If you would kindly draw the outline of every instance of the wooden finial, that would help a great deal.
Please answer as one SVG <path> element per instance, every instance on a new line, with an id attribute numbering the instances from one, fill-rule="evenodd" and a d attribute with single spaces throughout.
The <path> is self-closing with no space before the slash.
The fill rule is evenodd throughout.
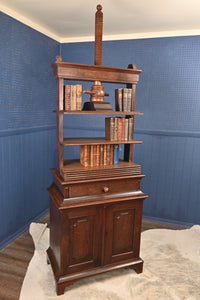
<path id="1" fill-rule="evenodd" d="M 102 7 L 99 3 L 97 6 L 97 11 L 101 11 L 102 9 Z"/>
<path id="2" fill-rule="evenodd" d="M 62 62 L 62 56 L 56 56 L 56 62 Z"/>

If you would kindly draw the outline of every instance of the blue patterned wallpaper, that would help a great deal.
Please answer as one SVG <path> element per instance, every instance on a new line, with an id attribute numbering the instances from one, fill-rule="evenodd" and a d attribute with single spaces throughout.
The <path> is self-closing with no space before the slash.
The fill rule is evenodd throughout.
<path id="1" fill-rule="evenodd" d="M 51 174 L 49 169 L 55 166 L 56 156 L 56 141 L 55 116 L 52 112 L 55 108 L 56 84 L 50 64 L 55 60 L 55 56 L 59 54 L 60 46 L 57 42 L 4 14 L 0 12 L 0 39 L 1 43 L 0 52 L 0 81 L 1 85 L 0 92 L 0 179 L 0 248 L 4 245 L 27 227 L 30 221 L 47 211 L 49 205 L 48 196 L 46 189 L 51 183 L 52 179 Z"/>
<path id="2" fill-rule="evenodd" d="M 200 144 L 200 63 L 199 55 L 200 50 L 200 36 L 193 36 L 189 37 L 178 37 L 114 41 L 103 41 L 102 65 L 127 68 L 129 63 L 135 63 L 138 69 L 143 69 L 136 90 L 136 110 L 144 113 L 144 116 L 135 118 L 135 139 L 144 141 L 142 145 L 135 145 L 133 155 L 134 161 L 141 164 L 143 172 L 147 176 L 143 180 L 142 187 L 145 193 L 149 195 L 149 199 L 145 200 L 144 213 L 146 217 L 171 223 L 186 224 L 200 223 L 200 203 L 199 199 L 200 191 L 199 177 L 200 173 L 200 162 L 199 158 Z M 93 64 L 94 58 L 93 43 L 72 43 L 70 44 L 62 44 L 61 51 L 64 61 L 68 61 Z M 95 135 L 104 134 L 104 121 L 99 118 L 98 122 L 88 117 L 75 126 L 83 134 L 88 136 L 93 134 L 92 130 L 83 132 L 83 128 L 93 128 Z M 117 85 L 104 84 L 105 89 L 110 95 L 108 100 L 114 105 L 114 89 Z M 70 132 L 75 132 L 73 127 Z"/>

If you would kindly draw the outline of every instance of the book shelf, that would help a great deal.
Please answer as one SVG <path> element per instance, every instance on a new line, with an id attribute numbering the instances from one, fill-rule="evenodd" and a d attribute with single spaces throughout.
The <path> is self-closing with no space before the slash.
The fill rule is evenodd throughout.
<path id="1" fill-rule="evenodd" d="M 90 145 L 107 144 L 141 144 L 142 142 L 143 141 L 129 140 L 122 140 L 124 141 L 118 140 L 113 141 L 107 140 L 104 139 L 106 138 L 100 138 L 94 137 L 96 138 L 65 138 L 64 137 L 63 142 L 59 142 L 65 146 L 73 146 L 86 145 Z"/>
<path id="2" fill-rule="evenodd" d="M 57 113 L 62 114 L 67 114 L 72 115 L 70 114 L 81 115 L 99 115 L 116 116 L 125 116 L 123 115 L 132 116 L 143 116 L 143 113 L 137 112 L 127 112 L 111 111 L 105 111 L 107 110 L 99 111 L 70 111 L 66 111 L 62 110 Z M 55 113 L 57 112 L 55 111 L 54 111 Z"/>
<path id="3" fill-rule="evenodd" d="M 135 112 L 135 91 L 141 71 L 136 69 L 135 65 L 130 64 L 127 69 L 120 68 L 106 67 L 99 65 L 91 65 L 62 62 L 61 56 L 57 56 L 56 61 L 51 65 L 54 71 L 54 76 L 57 82 L 56 120 L 57 124 L 57 168 L 51 170 L 53 175 L 53 183 L 48 189 L 50 197 L 50 246 L 47 251 L 48 261 L 51 265 L 54 274 L 57 295 L 63 294 L 67 286 L 72 284 L 79 279 L 126 267 L 133 269 L 138 273 L 142 273 L 143 261 L 140 257 L 140 241 L 143 200 L 148 197 L 140 190 L 140 182 L 144 176 L 141 172 L 141 166 L 132 161 L 133 153 L 133 145 L 141 144 L 141 141 L 134 140 L 134 117 L 144 115 L 139 112 Z M 131 103 L 132 111 L 128 112 L 122 112 L 102 109 L 95 111 L 65 111 L 63 106 L 64 88 L 64 80 L 72 80 L 126 84 L 127 88 L 131 89 L 132 95 Z M 130 140 L 123 140 L 119 139 L 111 140 L 100 137 L 81 138 L 70 138 L 64 136 L 63 121 L 70 115 L 76 115 L 77 120 L 83 115 L 104 116 L 133 118 Z M 111 164 L 105 165 L 84 166 L 80 163 L 80 159 L 64 159 L 64 147 L 77 146 L 83 147 L 85 146 L 94 147 L 99 144 L 107 147 L 108 145 L 124 144 L 124 158 L 116 165 Z"/>
<path id="4" fill-rule="evenodd" d="M 63 136 L 63 123 L 64 115 L 93 115 L 122 116 L 131 117 L 144 115 L 139 112 L 135 112 L 135 87 L 139 79 L 139 75 L 142 71 L 136 69 L 135 65 L 130 64 L 127 69 L 100 66 L 80 64 L 69 63 L 63 62 L 61 57 L 57 57 L 57 61 L 51 65 L 54 71 L 54 76 L 57 81 L 57 107 L 56 111 L 57 117 L 57 167 L 58 171 L 63 174 L 64 171 L 63 166 L 63 146 L 87 145 L 106 144 L 125 144 L 124 160 L 131 162 L 132 160 L 132 152 L 133 144 L 141 143 L 142 142 L 133 140 L 125 141 L 110 141 L 96 138 L 92 139 L 68 139 Z M 65 79 L 81 80 L 88 81 L 93 81 L 98 80 L 111 83 L 119 83 L 123 84 L 126 83 L 127 87 L 132 89 L 132 112 L 122 112 L 106 110 L 101 111 L 63 111 L 63 101 L 64 95 L 63 88 Z"/>

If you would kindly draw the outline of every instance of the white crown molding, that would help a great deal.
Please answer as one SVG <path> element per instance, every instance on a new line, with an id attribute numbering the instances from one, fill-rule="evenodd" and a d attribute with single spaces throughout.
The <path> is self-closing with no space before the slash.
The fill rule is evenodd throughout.
<path id="1" fill-rule="evenodd" d="M 0 10 L 4 13 L 10 16 L 28 26 L 53 39 L 60 43 L 70 43 L 87 42 L 94 41 L 94 36 L 89 36 L 69 37 L 62 37 L 56 34 L 49 29 L 42 26 L 32 21 L 28 18 L 22 15 L 6 6 L 2 4 L 0 4 Z M 147 32 L 140 33 L 124 34 L 118 34 L 108 35 L 104 34 L 103 37 L 103 41 L 121 40 L 140 39 L 159 38 L 168 37 L 187 36 L 191 36 L 200 35 L 200 29 L 194 29 L 192 30 L 179 30 L 169 31 Z"/>
<path id="2" fill-rule="evenodd" d="M 196 29 L 192 30 L 188 30 L 170 31 L 150 32 L 127 34 L 118 34 L 108 35 L 104 34 L 103 37 L 103 41 L 121 40 L 140 39 L 160 38 L 169 37 L 188 36 L 193 36 L 200 35 L 200 29 Z M 72 37 L 60 38 L 60 42 L 62 43 L 66 43 L 85 42 L 94 41 L 94 37 L 92 36 L 85 36 L 81 37 Z"/>
<path id="3" fill-rule="evenodd" d="M 1 11 L 6 14 L 10 16 L 28 26 L 51 38 L 59 42 L 60 42 L 60 37 L 54 33 L 50 30 L 32 21 L 28 18 L 4 5 L 0 3 L 0 11 Z"/>

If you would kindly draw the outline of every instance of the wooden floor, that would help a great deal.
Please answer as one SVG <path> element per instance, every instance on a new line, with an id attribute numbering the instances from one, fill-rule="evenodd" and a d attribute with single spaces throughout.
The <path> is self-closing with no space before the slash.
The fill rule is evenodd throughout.
<path id="1" fill-rule="evenodd" d="M 34 251 L 34 247 L 32 239 L 30 235 L 27 231 L 14 241 L 6 247 L 0 251 L 0 300 L 14 300 L 19 299 L 20 292 L 23 280 L 29 263 L 33 255 Z M 179 229 L 183 229 L 183 227 L 169 225 L 152 222 L 147 221 L 143 221 L 142 228 L 143 232 L 145 230 L 156 228 Z M 49 223 L 49 216 L 47 216 L 40 221 L 42 223 Z"/>

